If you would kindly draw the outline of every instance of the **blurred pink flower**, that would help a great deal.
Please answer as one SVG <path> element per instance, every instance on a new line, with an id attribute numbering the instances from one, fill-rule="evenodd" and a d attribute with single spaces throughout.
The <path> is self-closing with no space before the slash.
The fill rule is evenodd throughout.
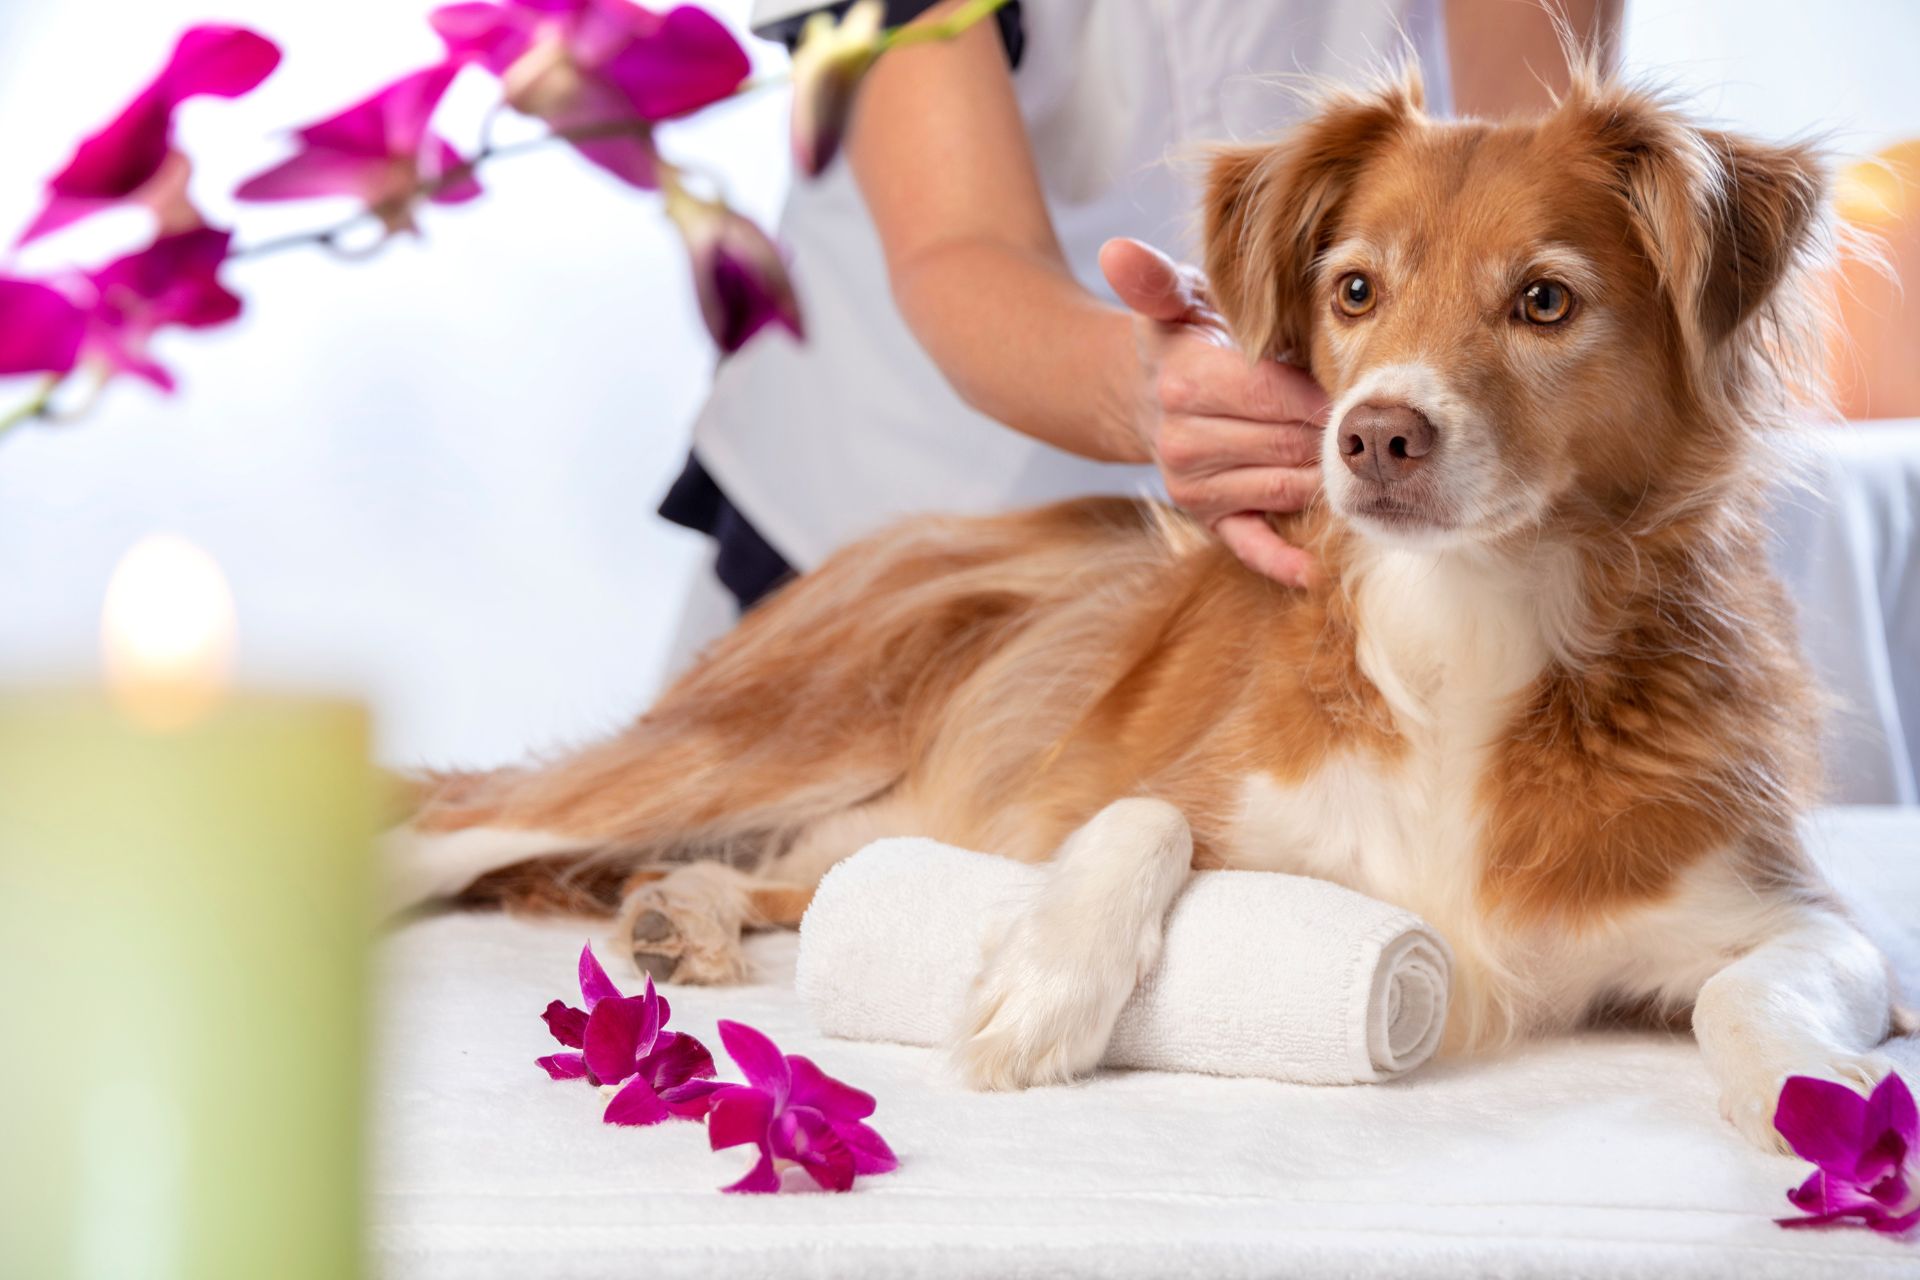
<path id="1" fill-rule="evenodd" d="M 1802 1185 L 1788 1193 L 1788 1199 L 1807 1216 L 1778 1220 L 1782 1226 L 1805 1227 L 1851 1219 L 1879 1233 L 1898 1234 L 1920 1225 L 1920 1115 L 1906 1083 L 1896 1074 L 1888 1074 L 1866 1099 L 1847 1086 L 1813 1077 L 1791 1076 L 1782 1087 L 1774 1125 L 1799 1155 L 1818 1166 Z"/>
<path id="2" fill-rule="evenodd" d="M 43 282 L 0 277 L 0 376 L 33 373 L 65 374 L 74 367 L 86 328 L 86 314 L 65 294 Z"/>
<path id="3" fill-rule="evenodd" d="M 536 1060 L 552 1079 L 581 1079 L 603 1087 L 619 1086 L 602 1117 L 609 1123 L 631 1125 L 654 1124 L 671 1114 L 658 1094 L 714 1072 L 712 1056 L 695 1037 L 663 1030 L 671 1012 L 667 1001 L 656 994 L 650 977 L 642 996 L 627 997 L 619 993 L 587 945 L 583 947 L 577 967 L 585 1010 L 554 1000 L 541 1015 L 555 1039 L 573 1052 L 555 1054 Z"/>
<path id="4" fill-rule="evenodd" d="M 302 148 L 284 162 L 245 181 L 235 193 L 240 200 L 264 202 L 342 195 L 358 198 L 393 231 L 412 230 L 412 203 L 420 192 L 435 203 L 452 204 L 470 200 L 482 193 L 456 149 L 428 128 L 432 115 L 461 66 L 452 60 L 408 75 L 339 113 L 295 132 Z"/>
<path id="5" fill-rule="evenodd" d="M 897 1168 L 899 1162 L 880 1135 L 864 1122 L 877 1107 L 873 1097 L 829 1076 L 803 1055 L 784 1055 L 761 1031 L 724 1019 L 717 1024 L 722 1043 L 748 1081 L 744 1086 L 696 1080 L 661 1095 L 674 1114 L 705 1115 L 711 1148 L 717 1150 L 743 1145 L 757 1146 L 760 1157 L 745 1176 L 722 1190 L 743 1193 L 776 1193 L 782 1185 L 776 1160 L 797 1163 L 822 1189 L 848 1191 L 857 1175 L 886 1173 Z"/>
<path id="6" fill-rule="evenodd" d="M 859 84 L 880 52 L 886 6 L 878 0 L 858 0 L 840 18 L 825 10 L 812 15 L 803 28 L 790 65 L 793 87 L 791 141 L 796 167 L 807 177 L 819 176 L 835 157 L 844 137 Z"/>
<path id="7" fill-rule="evenodd" d="M 682 234 L 687 245 L 703 318 L 715 343 L 727 354 L 738 350 L 761 329 L 771 324 L 787 329 L 796 339 L 805 337 L 798 301 L 777 247 L 759 227 L 720 202 L 698 199 L 677 188 L 669 191 L 665 209 Z"/>
<path id="8" fill-rule="evenodd" d="M 507 104 L 562 131 L 676 118 L 730 95 L 746 78 L 751 68 L 745 53 L 725 27 L 703 9 L 683 5 L 660 15 L 624 0 L 506 0 L 498 4 L 475 0 L 437 8 L 430 19 L 454 58 L 475 60 L 501 78 Z M 654 153 L 643 130 L 630 134 L 576 140 L 572 144 L 591 161 L 632 185 L 651 190 L 656 184 Z"/>
<path id="9" fill-rule="evenodd" d="M 185 184 L 191 166 L 172 146 L 173 113 L 180 104 L 197 95 L 234 99 L 252 90 L 274 70 L 282 56 L 277 46 L 261 35 L 237 26 L 205 25 L 190 28 L 181 36 L 163 70 L 108 124 L 82 141 L 65 167 L 48 181 L 46 201 L 16 243 L 24 244 L 102 210 L 124 203 L 144 204 L 155 210 L 161 234 L 199 226 L 200 218 L 187 201 Z"/>
<path id="10" fill-rule="evenodd" d="M 125 372 L 147 380 L 164 391 L 174 390 L 174 377 L 147 354 L 149 340 L 164 327 L 207 328 L 231 322 L 241 314 L 242 300 L 219 283 L 218 273 L 227 256 L 230 240 L 228 232 L 200 228 L 159 238 L 150 246 L 76 278 L 75 289 L 86 317 L 86 327 L 78 355 L 79 363 L 97 365 L 107 378 Z"/>

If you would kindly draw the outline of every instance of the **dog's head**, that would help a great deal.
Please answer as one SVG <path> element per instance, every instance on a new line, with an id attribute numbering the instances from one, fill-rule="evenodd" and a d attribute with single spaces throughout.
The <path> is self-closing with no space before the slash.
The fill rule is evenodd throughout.
<path id="1" fill-rule="evenodd" d="M 1249 355 L 1286 355 L 1308 366 L 1333 400 L 1321 456 L 1327 499 L 1346 522 L 1372 537 L 1430 545 L 1493 541 L 1579 511 L 1616 522 L 1666 493 L 1693 495 L 1738 472 L 1738 453 L 1751 447 L 1756 403 L 1781 393 L 1787 348 L 1818 340 L 1788 323 L 1804 265 L 1823 236 L 1824 179 L 1807 147 L 1776 147 L 1693 126 L 1656 96 L 1583 78 L 1553 111 L 1528 122 L 1439 121 L 1426 116 L 1412 75 L 1370 94 L 1330 96 L 1306 123 L 1275 143 L 1222 150 L 1214 159 L 1207 202 L 1207 264 L 1218 306 Z"/>

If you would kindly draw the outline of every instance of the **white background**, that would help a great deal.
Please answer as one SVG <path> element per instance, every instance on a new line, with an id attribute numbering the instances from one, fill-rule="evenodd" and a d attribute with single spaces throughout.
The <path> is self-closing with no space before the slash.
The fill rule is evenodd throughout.
<path id="1" fill-rule="evenodd" d="M 231 278 L 250 306 L 235 329 L 168 339 L 160 353 L 182 378 L 177 398 L 119 385 L 86 421 L 0 440 L 0 682 L 91 673 L 100 595 L 114 562 L 141 533 L 175 529 L 208 547 L 228 570 L 240 608 L 242 670 L 250 680 L 355 689 L 378 705 L 383 755 L 402 762 L 486 763 L 579 738 L 625 719 L 656 686 L 700 541 L 651 514 L 683 456 L 687 429 L 711 367 L 679 251 L 649 201 L 557 151 L 491 171 L 485 202 L 427 214 L 425 239 L 356 265 L 301 253 L 240 265 Z M 205 162 L 197 189 L 218 218 L 228 214 L 217 194 L 281 154 L 271 131 L 321 115 L 438 54 L 416 0 L 94 0 L 0 0 L 0 241 L 30 216 L 40 182 L 155 69 L 179 27 L 212 15 L 257 26 L 281 42 L 289 58 L 262 90 L 240 103 L 194 102 L 183 115 L 183 139 Z M 1683 87 L 1706 115 L 1768 135 L 1823 133 L 1845 152 L 1920 133 L 1920 3 L 1642 0 L 1629 6 L 1628 62 Z M 786 180 L 783 103 L 769 94 L 672 130 L 664 146 L 723 168 L 734 201 L 770 220 Z M 467 146 L 489 94 L 478 74 L 459 83 L 440 125 Z M 50 246 L 59 255 L 95 256 L 137 233 L 137 224 L 110 219 Z M 315 222 L 322 207 L 249 209 L 241 236 Z M 54 254 L 33 254 L 16 268 L 57 266 Z M 27 389 L 0 379 L 0 404 Z M 711 6 L 737 19 L 745 0 Z"/>

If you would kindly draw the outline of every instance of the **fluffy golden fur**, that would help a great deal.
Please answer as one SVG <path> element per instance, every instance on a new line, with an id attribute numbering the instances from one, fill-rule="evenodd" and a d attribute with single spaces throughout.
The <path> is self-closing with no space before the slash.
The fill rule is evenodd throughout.
<path id="1" fill-rule="evenodd" d="M 1658 96 L 1587 76 L 1537 121 L 1434 121 L 1410 75 L 1370 92 L 1326 94 L 1309 121 L 1279 140 L 1219 152 L 1205 197 L 1207 268 L 1217 304 L 1251 358 L 1286 354 L 1307 366 L 1333 399 L 1324 502 L 1282 525 L 1325 569 L 1316 587 L 1287 590 L 1255 576 L 1175 512 L 1105 497 L 987 519 L 919 519 L 847 549 L 754 612 L 623 734 L 543 765 L 431 779 L 401 854 L 407 897 L 452 893 L 513 906 L 614 908 L 641 964 L 686 981 L 739 977 L 741 928 L 794 922 L 824 869 L 875 836 L 918 833 L 1027 860 L 1046 860 L 1114 802 L 1145 796 L 1177 811 L 1128 809 L 1078 873 L 991 956 L 957 1036 L 961 1064 L 977 1083 L 1020 1086 L 1086 1070 L 1152 948 L 1172 881 L 1132 876 L 1178 846 L 1168 822 L 1191 828 L 1191 863 L 1321 874 L 1427 915 L 1460 956 L 1450 1048 L 1476 1049 L 1626 1007 L 1693 1017 L 1734 1121 L 1765 1142 L 1777 1078 L 1789 1070 L 1871 1079 L 1891 1008 L 1883 966 L 1828 904 L 1794 829 L 1815 788 L 1816 709 L 1757 517 L 1775 463 L 1764 437 L 1816 400 L 1820 342 L 1804 280 L 1824 248 L 1824 178 L 1813 154 L 1695 127 Z M 1343 466 L 1336 438 L 1353 408 L 1391 402 L 1430 418 L 1439 443 L 1414 478 L 1387 492 Z M 1541 326 L 1515 313 L 1521 291 L 1545 278 L 1572 291 L 1565 320 Z M 1357 273 L 1373 291 L 1363 316 L 1334 306 L 1334 288 Z M 1139 920 L 1095 939 L 1062 902 L 1092 920 Z M 1816 1013 L 1781 1022 L 1781 982 Z"/>

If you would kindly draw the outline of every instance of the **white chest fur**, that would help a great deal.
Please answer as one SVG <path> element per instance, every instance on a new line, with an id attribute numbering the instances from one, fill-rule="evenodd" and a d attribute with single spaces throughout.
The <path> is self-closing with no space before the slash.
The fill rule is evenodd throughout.
<path id="1" fill-rule="evenodd" d="M 1478 797 L 1489 746 L 1510 721 L 1516 696 L 1534 682 L 1553 648 L 1552 618 L 1538 573 L 1477 552 L 1372 549 L 1349 580 L 1355 594 L 1360 667 L 1386 699 L 1407 747 L 1394 761 L 1336 748 L 1326 765 L 1306 778 L 1283 783 L 1263 773 L 1246 777 L 1232 843 L 1237 864 L 1321 876 L 1395 899 L 1443 868 L 1455 880 L 1479 846 Z"/>
<path id="2" fill-rule="evenodd" d="M 1302 779 L 1282 781 L 1261 773 L 1244 778 L 1229 846 L 1232 865 L 1322 877 L 1417 911 L 1447 935 L 1465 966 L 1505 967 L 1506 944 L 1487 935 L 1474 906 L 1482 839 L 1482 778 L 1491 746 L 1511 722 L 1517 700 L 1560 646 L 1571 566 L 1556 559 L 1522 564 L 1472 551 L 1429 552 L 1373 548 L 1354 577 L 1360 667 L 1387 700 L 1406 746 L 1394 761 L 1384 761 L 1363 750 L 1336 750 L 1322 768 Z"/>

